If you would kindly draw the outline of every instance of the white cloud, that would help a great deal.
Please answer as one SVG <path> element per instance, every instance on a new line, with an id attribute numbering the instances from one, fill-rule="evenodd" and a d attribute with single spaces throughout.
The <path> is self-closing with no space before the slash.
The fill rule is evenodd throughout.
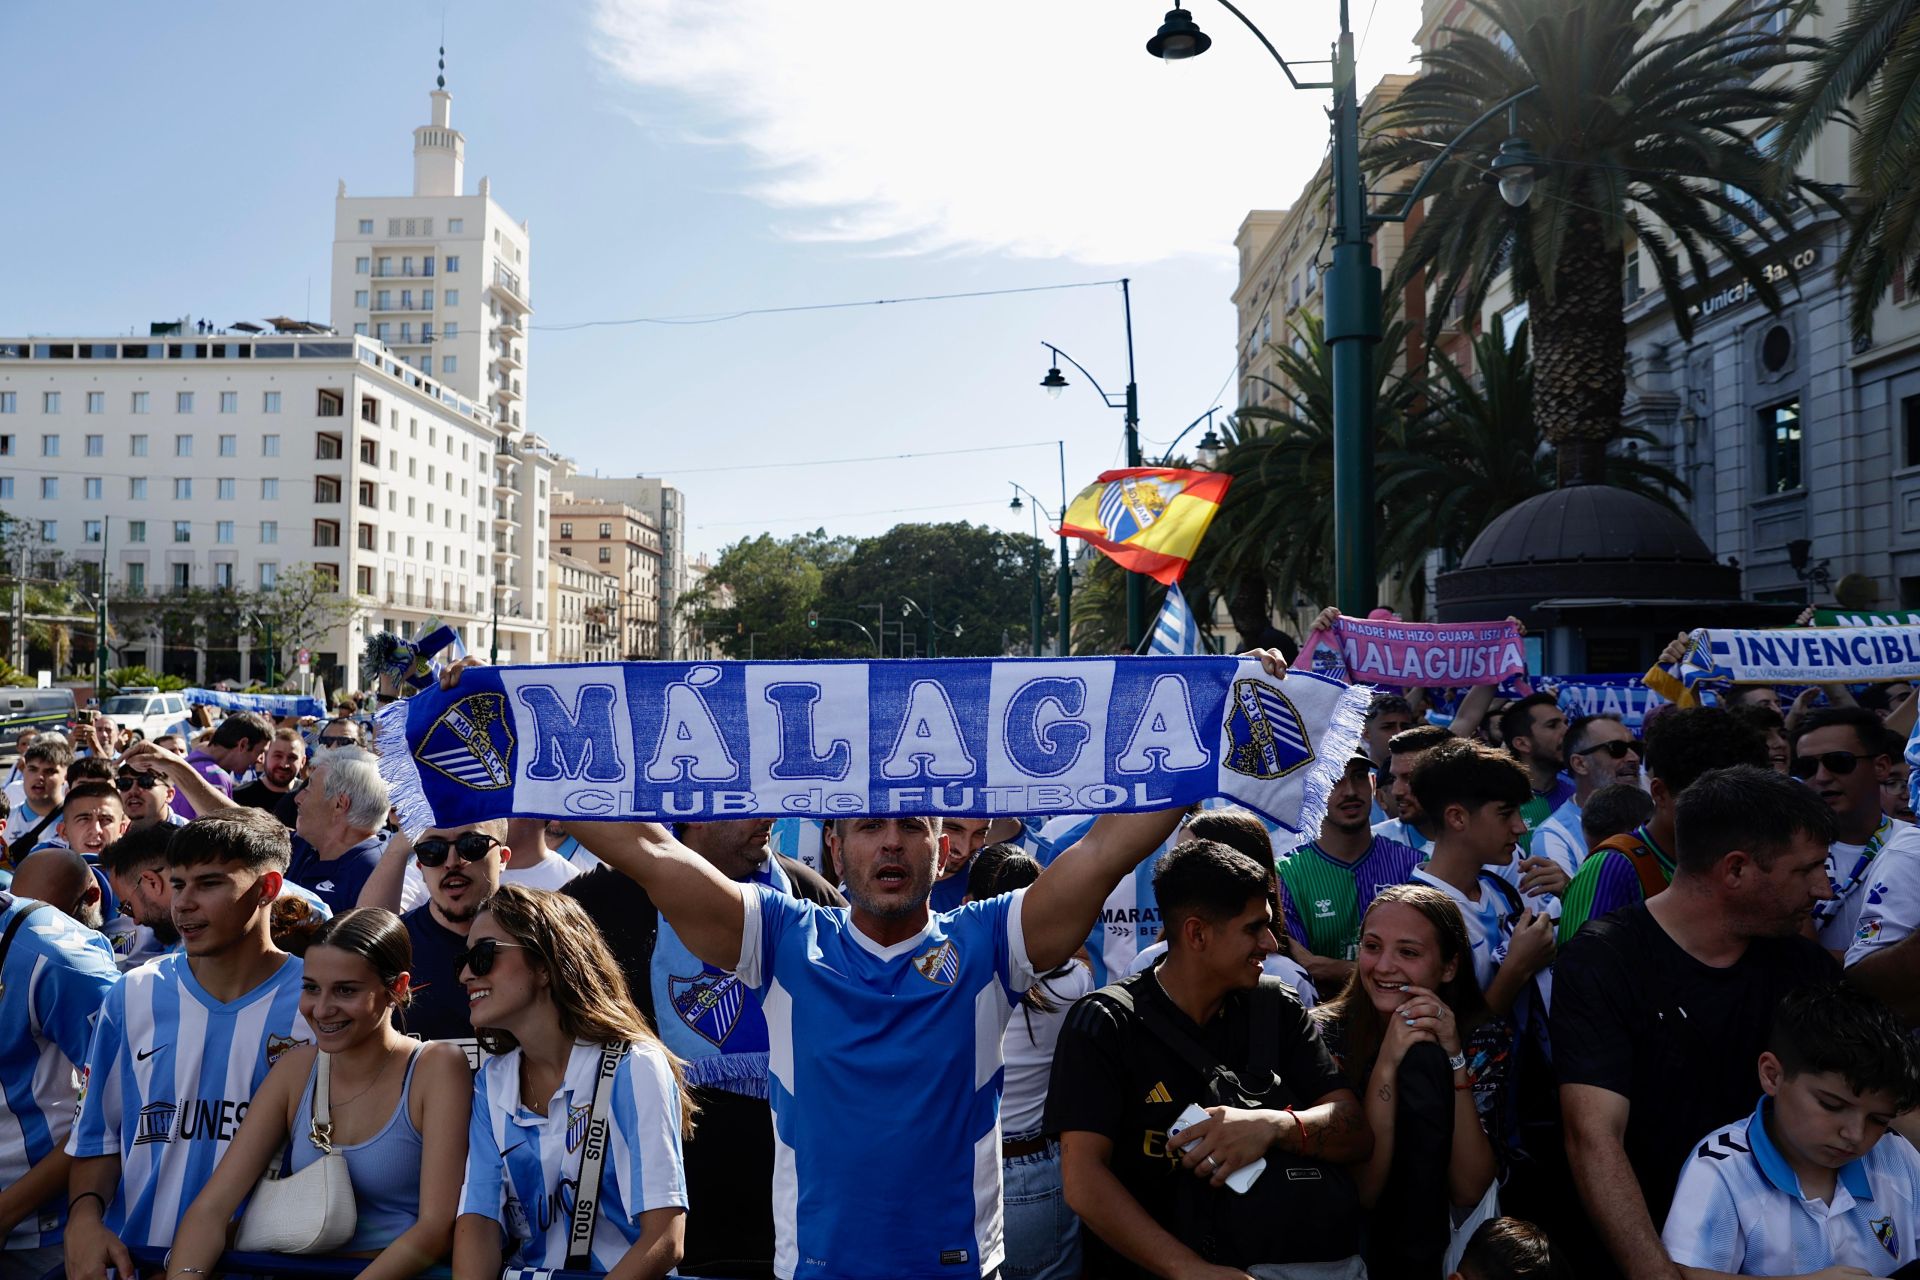
<path id="1" fill-rule="evenodd" d="M 1204 58 L 1163 66 L 1143 52 L 1162 17 L 1161 0 L 1037 0 L 1016 4 L 936 4 L 926 0 L 600 0 L 595 20 L 600 55 L 619 79 L 646 92 L 641 117 L 681 138 L 739 146 L 758 175 L 749 191 L 783 213 L 778 230 L 791 238 L 855 243 L 895 252 L 992 251 L 1097 264 L 1150 262 L 1183 254 L 1222 255 L 1248 208 L 1285 206 L 1309 180 L 1327 144 L 1326 91 L 1294 92 L 1258 42 L 1222 8 L 1200 5 L 1194 14 L 1216 43 Z M 1270 2 L 1245 7 L 1288 58 L 1325 58 L 1335 29 L 1335 0 Z M 1407 69 L 1419 0 L 1377 0 L 1360 66 L 1363 88 L 1385 73 Z M 1301 79 L 1326 79 L 1324 66 L 1297 67 Z"/>

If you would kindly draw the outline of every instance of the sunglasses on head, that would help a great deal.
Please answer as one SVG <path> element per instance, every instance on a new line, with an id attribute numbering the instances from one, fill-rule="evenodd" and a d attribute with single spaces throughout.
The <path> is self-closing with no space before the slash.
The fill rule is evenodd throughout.
<path id="1" fill-rule="evenodd" d="M 492 938 L 484 938 L 469 948 L 458 952 L 453 958 L 455 975 L 459 974 L 464 968 L 477 977 L 483 977 L 490 973 L 497 958 L 497 951 L 502 948 L 525 949 L 522 944 L 505 942 Z"/>
<path id="2" fill-rule="evenodd" d="M 1849 751 L 1830 751 L 1811 755 L 1797 756 L 1789 766 L 1790 775 L 1801 780 L 1810 779 L 1823 768 L 1829 775 L 1838 777 L 1850 774 L 1854 771 L 1863 757 Z"/>
<path id="3" fill-rule="evenodd" d="M 1575 754 L 1588 755 L 1602 751 L 1612 760 L 1621 760 L 1629 753 L 1642 754 L 1642 743 L 1638 740 L 1619 741 L 1615 740 L 1597 744 L 1583 749 Z"/>
<path id="4" fill-rule="evenodd" d="M 158 785 L 162 780 L 162 775 L 152 772 L 141 771 L 137 772 L 118 774 L 115 779 L 115 787 L 121 791 L 127 791 L 135 788 L 150 789 Z"/>
<path id="5" fill-rule="evenodd" d="M 452 840 L 442 837 L 430 837 L 417 841 L 414 846 L 414 852 L 419 865 L 436 869 L 446 862 L 450 853 L 457 853 L 463 862 L 472 863 L 481 860 L 502 843 L 486 832 L 467 832 Z"/>

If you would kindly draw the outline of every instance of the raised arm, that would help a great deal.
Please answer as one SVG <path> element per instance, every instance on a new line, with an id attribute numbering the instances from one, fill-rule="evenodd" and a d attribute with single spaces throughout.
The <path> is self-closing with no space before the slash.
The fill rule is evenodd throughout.
<path id="1" fill-rule="evenodd" d="M 1043 973 L 1065 962 L 1086 939 L 1107 897 L 1127 874 L 1160 847 L 1178 824 L 1183 811 L 1176 809 L 1152 813 L 1102 815 L 1079 841 L 1062 853 L 1027 890 L 1020 916 L 1029 962 L 1035 971 Z"/>
<path id="2" fill-rule="evenodd" d="M 412 854 L 412 844 L 404 829 L 394 833 L 387 841 L 378 862 L 364 883 L 356 901 L 358 908 L 378 907 L 399 914 L 401 909 L 407 863 Z"/>
<path id="3" fill-rule="evenodd" d="M 142 741 L 131 746 L 120 762 L 123 766 L 156 771 L 164 775 L 185 798 L 198 817 L 222 810 L 241 807 L 227 795 L 207 782 L 185 758 L 150 741 Z"/>
<path id="4" fill-rule="evenodd" d="M 713 865 L 681 844 L 663 825 L 643 822 L 598 823 L 567 822 L 563 829 L 594 855 L 640 884 L 689 950 L 702 961 L 730 972 L 739 966 L 746 903 L 741 886 L 723 876 Z M 1044 967 L 1052 968 L 1071 954 L 1072 946 Z M 1090 915 L 1079 931 L 1083 938 L 1091 927 Z"/>

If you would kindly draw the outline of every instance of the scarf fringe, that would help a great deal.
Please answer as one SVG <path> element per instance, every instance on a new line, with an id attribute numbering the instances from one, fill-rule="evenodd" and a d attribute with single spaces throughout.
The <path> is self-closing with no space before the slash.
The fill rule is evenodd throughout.
<path id="1" fill-rule="evenodd" d="M 419 769 L 407 739 L 407 720 L 411 704 L 404 698 L 379 709 L 373 717 L 378 770 L 389 787 L 401 829 L 410 839 L 435 824 L 435 816 L 422 784 Z"/>
<path id="2" fill-rule="evenodd" d="M 1325 816 L 1332 787 L 1344 776 L 1348 762 L 1360 749 L 1363 739 L 1366 715 L 1376 691 L 1372 686 L 1354 685 L 1344 690 L 1338 697 L 1328 717 L 1327 727 L 1303 785 L 1302 800 L 1296 833 L 1317 836 Z"/>
<path id="3" fill-rule="evenodd" d="M 685 1062 L 685 1078 L 690 1087 L 718 1089 L 734 1094 L 765 1100 L 769 1097 L 769 1069 L 770 1057 L 768 1053 L 734 1054 L 722 1053 Z"/>

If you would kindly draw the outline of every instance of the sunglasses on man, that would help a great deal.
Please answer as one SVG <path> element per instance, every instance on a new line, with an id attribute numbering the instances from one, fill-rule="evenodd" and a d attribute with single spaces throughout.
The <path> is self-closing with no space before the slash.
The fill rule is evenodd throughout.
<path id="1" fill-rule="evenodd" d="M 139 771 L 128 773 L 120 773 L 115 777 L 115 787 L 123 792 L 138 788 L 143 790 L 155 787 L 163 781 L 163 775 L 155 772 Z"/>
<path id="2" fill-rule="evenodd" d="M 517 949 L 526 949 L 523 944 L 505 942 L 492 938 L 483 938 L 472 946 L 457 953 L 453 956 L 454 972 L 457 976 L 463 969 L 470 971 L 475 977 L 483 977 L 489 974 L 497 958 L 497 951 L 502 948 Z"/>
<path id="3" fill-rule="evenodd" d="M 1789 772 L 1794 778 L 1805 781 L 1811 779 L 1823 768 L 1831 776 L 1838 777 L 1851 774 L 1865 757 L 1849 751 L 1831 751 L 1795 757 L 1789 767 Z"/>
<path id="4" fill-rule="evenodd" d="M 1582 749 L 1575 754 L 1589 755 L 1603 751 L 1609 758 L 1618 761 L 1630 753 L 1643 756 L 1642 742 L 1638 739 L 1625 741 L 1615 740 L 1597 744 Z"/>
<path id="5" fill-rule="evenodd" d="M 428 837 L 415 842 L 414 851 L 419 866 L 437 868 L 445 864 L 450 854 L 457 854 L 462 861 L 469 864 L 478 862 L 503 843 L 492 835 L 477 831 L 463 834 L 451 840 L 444 837 Z"/>
<path id="6" fill-rule="evenodd" d="M 332 748 L 356 745 L 356 739 L 346 735 L 327 735 L 317 738 L 318 745 L 323 748 Z"/>

